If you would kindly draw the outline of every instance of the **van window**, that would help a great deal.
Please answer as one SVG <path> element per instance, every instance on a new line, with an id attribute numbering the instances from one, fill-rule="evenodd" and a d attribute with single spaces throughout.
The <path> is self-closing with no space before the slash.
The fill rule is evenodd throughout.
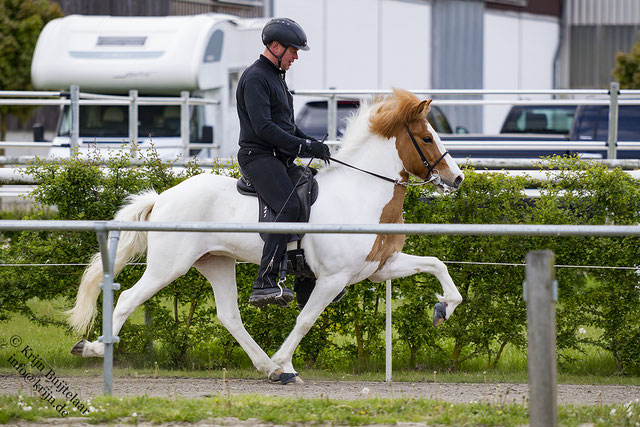
<path id="1" fill-rule="evenodd" d="M 514 106 L 510 111 L 501 129 L 501 133 L 534 133 L 557 134 L 569 134 L 575 114 L 576 106 L 558 105 L 551 105 L 549 106 Z"/>
<path id="2" fill-rule="evenodd" d="M 216 62 L 220 61 L 222 51 L 224 35 L 223 31 L 217 29 L 212 35 L 207 45 L 204 56 L 203 62 L 205 63 Z"/>

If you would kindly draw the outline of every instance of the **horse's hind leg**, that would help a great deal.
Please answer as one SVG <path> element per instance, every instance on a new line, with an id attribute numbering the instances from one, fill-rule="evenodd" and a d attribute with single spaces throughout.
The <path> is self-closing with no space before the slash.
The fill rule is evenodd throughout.
<path id="1" fill-rule="evenodd" d="M 243 326 L 238 305 L 238 299 L 235 272 L 235 259 L 221 256 L 209 256 L 200 259 L 195 266 L 209 281 L 212 285 L 215 298 L 217 315 L 221 323 L 232 335 L 250 358 L 257 369 L 267 374 L 270 379 L 277 380 L 282 372 L 281 367 L 274 363 L 249 334 Z"/>
<path id="2" fill-rule="evenodd" d="M 425 272 L 434 275 L 440 282 L 443 289 L 444 295 L 436 295 L 439 300 L 442 304 L 437 304 L 434 311 L 434 324 L 437 326 L 445 320 L 449 318 L 456 308 L 462 301 L 462 297 L 450 276 L 444 263 L 435 257 L 419 256 L 410 255 L 398 252 L 388 259 L 382 268 L 372 275 L 369 279 L 375 282 L 381 282 L 386 280 L 410 276 L 411 275 Z"/>
<path id="3" fill-rule="evenodd" d="M 165 258 L 151 257 L 150 255 L 147 267 L 143 275 L 135 285 L 128 289 L 123 291 L 117 301 L 113 314 L 113 324 L 112 335 L 117 336 L 126 319 L 142 304 L 170 283 L 187 272 L 194 262 L 186 257 L 182 259 L 174 259 L 175 263 L 168 263 Z M 80 354 L 84 357 L 103 357 L 104 353 L 104 344 L 97 341 L 93 342 L 81 341 L 76 345 L 72 351 L 73 354 Z"/>

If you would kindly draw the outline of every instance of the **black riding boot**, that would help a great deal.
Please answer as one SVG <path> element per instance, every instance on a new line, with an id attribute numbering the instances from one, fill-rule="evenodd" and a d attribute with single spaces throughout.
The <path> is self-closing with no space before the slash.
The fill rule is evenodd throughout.
<path id="1" fill-rule="evenodd" d="M 282 281 L 279 277 L 289 235 L 269 234 L 267 236 L 257 277 L 253 285 L 253 290 L 248 302 L 257 307 L 261 307 L 271 304 L 276 304 L 285 308 L 294 297 L 294 292 L 284 286 L 284 277 L 286 273 L 286 265 L 282 268 L 283 274 Z"/>

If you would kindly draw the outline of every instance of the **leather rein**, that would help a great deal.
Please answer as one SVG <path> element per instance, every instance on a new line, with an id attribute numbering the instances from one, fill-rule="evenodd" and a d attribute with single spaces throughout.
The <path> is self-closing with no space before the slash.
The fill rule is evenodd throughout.
<path id="1" fill-rule="evenodd" d="M 422 183 L 412 184 L 380 175 L 376 173 L 362 169 L 329 156 L 329 160 L 343 165 L 356 170 L 360 171 L 396 185 L 405 187 L 423 185 L 433 182 L 436 186 L 440 181 L 440 177 L 437 169 L 435 169 L 439 162 L 450 152 L 446 151 L 431 165 L 422 151 L 408 125 L 409 124 L 405 124 L 405 128 L 414 146 L 420 157 L 422 162 L 427 169 L 426 179 Z"/>

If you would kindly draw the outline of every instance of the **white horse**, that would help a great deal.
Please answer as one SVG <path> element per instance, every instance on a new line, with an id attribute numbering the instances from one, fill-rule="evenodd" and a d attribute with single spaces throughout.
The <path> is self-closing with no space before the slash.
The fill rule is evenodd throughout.
<path id="1" fill-rule="evenodd" d="M 425 272 L 435 275 L 440 282 L 444 292 L 434 310 L 434 325 L 449 318 L 462 299 L 444 264 L 434 257 L 403 254 L 404 235 L 330 234 L 306 234 L 301 243 L 307 262 L 318 281 L 307 303 L 298 316 L 295 327 L 276 353 L 270 358 L 244 329 L 238 308 L 235 272 L 236 259 L 259 264 L 263 243 L 258 233 L 122 232 L 116 255 L 115 274 L 133 257 L 147 251 L 147 268 L 139 281 L 119 297 L 113 315 L 113 335 L 117 335 L 126 319 L 137 307 L 194 266 L 211 282 L 214 292 L 218 317 L 248 355 L 256 368 L 274 382 L 296 374 L 292 361 L 294 350 L 325 308 L 346 286 L 367 279 L 377 282 Z M 334 163 L 318 172 L 319 196 L 311 211 L 309 223 L 338 224 L 403 223 L 403 203 L 410 174 L 429 182 L 445 193 L 456 190 L 465 178 L 426 119 L 430 101 L 422 101 L 405 90 L 394 90 L 393 95 L 361 108 L 351 120 L 343 139 L 339 159 L 361 170 Z M 130 197 L 128 203 L 115 216 L 115 221 L 254 223 L 259 219 L 257 198 L 238 194 L 235 178 L 201 173 L 160 194 L 150 191 Z M 74 308 L 70 312 L 69 322 L 77 332 L 86 332 L 94 320 L 102 272 L 99 252 L 84 272 Z M 104 343 L 81 340 L 71 352 L 83 357 L 104 356 Z"/>

